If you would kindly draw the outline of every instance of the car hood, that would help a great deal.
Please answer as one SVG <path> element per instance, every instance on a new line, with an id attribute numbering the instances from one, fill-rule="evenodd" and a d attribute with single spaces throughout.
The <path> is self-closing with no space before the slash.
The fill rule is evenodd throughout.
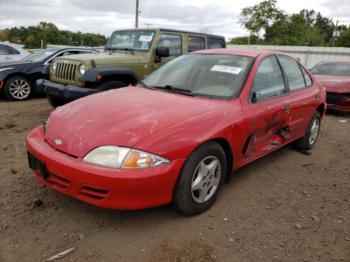
<path id="1" fill-rule="evenodd" d="M 25 65 L 33 63 L 29 61 L 24 61 L 18 60 L 16 61 L 0 62 L 0 69 L 12 67 L 20 65 Z"/>
<path id="2" fill-rule="evenodd" d="M 326 89 L 327 92 L 338 93 L 350 93 L 350 77 L 342 76 L 321 75 L 320 75 L 314 75 L 321 83 Z"/>
<path id="3" fill-rule="evenodd" d="M 54 147 L 59 150 L 76 157 L 82 157 L 95 148 L 102 145 L 114 145 L 132 147 L 142 140 L 155 134 L 160 131 L 186 119 L 193 118 L 190 125 L 196 125 L 196 116 L 202 116 L 215 110 L 222 114 L 218 109 L 222 103 L 221 101 L 188 96 L 157 90 L 151 90 L 140 87 L 129 86 L 125 88 L 103 92 L 80 99 L 66 105 L 57 109 L 51 113 L 45 137 L 47 142 Z"/>
<path id="4" fill-rule="evenodd" d="M 86 65 L 90 65 L 92 60 L 94 61 L 94 62 L 97 67 L 106 66 L 110 66 L 122 64 L 127 63 L 139 63 L 141 60 L 140 56 L 134 54 L 130 52 L 128 53 L 106 52 L 102 52 L 104 53 L 92 54 L 88 54 L 72 55 L 68 57 L 63 57 L 56 60 L 76 60 L 85 63 Z"/>

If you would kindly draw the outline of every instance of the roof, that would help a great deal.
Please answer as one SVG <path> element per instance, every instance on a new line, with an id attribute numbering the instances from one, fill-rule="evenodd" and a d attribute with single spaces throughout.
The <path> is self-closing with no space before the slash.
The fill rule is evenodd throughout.
<path id="1" fill-rule="evenodd" d="M 197 51 L 193 53 L 210 54 L 214 54 L 233 55 L 240 55 L 252 57 L 256 57 L 262 54 L 269 53 L 281 53 L 279 52 L 269 51 L 265 50 L 261 50 L 243 49 L 223 48 L 219 49 L 210 49 L 198 51 Z"/>
<path id="2" fill-rule="evenodd" d="M 157 30 L 161 31 L 172 32 L 177 33 L 175 32 L 182 33 L 186 33 L 190 34 L 203 35 L 215 38 L 225 39 L 225 37 L 223 36 L 218 35 L 210 34 L 199 32 L 187 31 L 174 29 L 162 28 L 140 28 L 134 29 L 136 28 L 132 28 L 130 29 L 126 29 L 116 30 L 113 32 L 124 31 L 135 31 L 139 30 L 150 31 L 157 31 Z"/>

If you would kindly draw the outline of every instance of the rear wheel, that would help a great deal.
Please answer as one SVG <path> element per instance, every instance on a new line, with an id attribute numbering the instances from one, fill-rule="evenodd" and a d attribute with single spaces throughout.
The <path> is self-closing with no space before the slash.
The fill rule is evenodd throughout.
<path id="1" fill-rule="evenodd" d="M 317 140 L 319 134 L 321 122 L 321 118 L 319 112 L 315 112 L 311 120 L 310 121 L 303 137 L 296 141 L 296 145 L 299 149 L 303 151 L 307 150 L 311 150 L 314 146 Z"/>
<path id="2" fill-rule="evenodd" d="M 220 145 L 214 142 L 210 142 L 201 146 L 195 151 L 191 155 L 186 162 L 180 175 L 180 177 L 177 183 L 174 191 L 173 202 L 175 208 L 185 215 L 195 215 L 203 212 L 209 209 L 215 201 L 216 198 L 223 184 L 223 183 L 227 168 L 226 163 L 226 157 L 224 151 Z"/>
<path id="3" fill-rule="evenodd" d="M 8 79 L 5 84 L 4 91 L 6 98 L 13 101 L 19 101 L 27 99 L 31 97 L 32 93 L 32 88 L 31 84 L 28 79 L 25 78 L 20 76 L 15 76 Z"/>

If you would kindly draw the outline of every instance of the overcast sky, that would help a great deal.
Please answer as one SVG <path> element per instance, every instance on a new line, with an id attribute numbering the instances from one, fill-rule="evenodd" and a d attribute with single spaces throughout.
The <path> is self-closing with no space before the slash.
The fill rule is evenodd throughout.
<path id="1" fill-rule="evenodd" d="M 135 5 L 135 0 L 11 0 L 0 0 L 0 29 L 16 26 L 23 26 L 34 25 L 42 21 L 53 22 L 61 29 L 76 31 L 99 33 L 106 35 L 117 29 L 134 27 Z M 207 31 L 226 36 L 227 38 L 246 35 L 247 33 L 239 23 L 239 15 L 242 8 L 256 4 L 260 0 L 247 0 L 243 1 L 225 0 L 140 0 L 140 26 L 145 27 L 149 26 L 173 28 L 196 31 Z M 350 0 L 279 0 L 277 6 L 289 13 L 299 12 L 302 8 L 318 10 L 325 16 L 342 21 L 350 22 Z"/>

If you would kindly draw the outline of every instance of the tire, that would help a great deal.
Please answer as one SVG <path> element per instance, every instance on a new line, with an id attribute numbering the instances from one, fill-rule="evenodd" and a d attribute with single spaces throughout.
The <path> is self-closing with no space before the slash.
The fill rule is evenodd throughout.
<path id="1" fill-rule="evenodd" d="M 314 146 L 317 140 L 319 134 L 321 122 L 321 118 L 319 112 L 315 112 L 309 123 L 305 132 L 304 136 L 296 141 L 295 144 L 298 149 L 302 151 L 311 150 Z"/>
<path id="2" fill-rule="evenodd" d="M 99 86 L 98 86 L 96 90 L 99 92 L 106 91 L 111 89 L 115 89 L 127 86 L 128 85 L 120 81 L 116 81 L 112 80 L 114 81 L 108 81 L 103 83 Z"/>
<path id="3" fill-rule="evenodd" d="M 226 176 L 227 164 L 225 152 L 221 146 L 214 142 L 209 142 L 204 144 L 194 151 L 187 160 L 180 174 L 180 176 L 175 187 L 173 197 L 173 204 L 176 209 L 183 214 L 188 215 L 194 215 L 199 214 L 209 209 L 215 201 L 217 196 L 221 189 Z"/>
<path id="4" fill-rule="evenodd" d="M 4 92 L 5 96 L 8 100 L 15 101 L 20 101 L 28 99 L 31 97 L 33 90 L 32 85 L 28 79 L 24 77 L 19 76 L 15 76 L 10 78 L 6 81 L 4 88 Z"/>
<path id="5" fill-rule="evenodd" d="M 58 108 L 56 107 L 62 106 L 67 103 L 70 102 L 60 98 L 58 98 L 49 94 L 47 94 L 47 98 L 49 103 L 53 108 Z"/>

